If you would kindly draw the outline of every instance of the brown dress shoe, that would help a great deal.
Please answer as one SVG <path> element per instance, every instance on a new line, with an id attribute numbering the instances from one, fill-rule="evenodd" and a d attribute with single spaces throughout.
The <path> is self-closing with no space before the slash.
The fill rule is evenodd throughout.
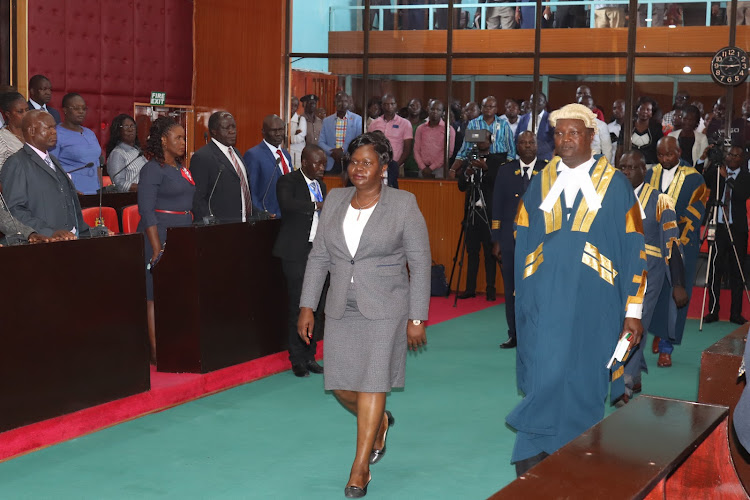
<path id="1" fill-rule="evenodd" d="M 657 354 L 659 351 L 659 344 L 660 338 L 655 336 L 653 341 L 652 344 L 652 353 Z"/>
<path id="2" fill-rule="evenodd" d="M 664 353 L 660 353 L 658 358 L 657 365 L 660 367 L 672 367 L 671 354 Z"/>

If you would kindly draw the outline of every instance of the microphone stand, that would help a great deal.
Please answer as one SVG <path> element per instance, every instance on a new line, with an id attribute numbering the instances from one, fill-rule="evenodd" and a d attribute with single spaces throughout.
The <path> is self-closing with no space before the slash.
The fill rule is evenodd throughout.
<path id="1" fill-rule="evenodd" d="M 89 229 L 92 237 L 97 237 L 108 236 L 109 232 L 105 225 L 104 220 L 102 213 L 102 209 L 103 199 L 102 197 L 103 193 L 102 179 L 103 173 L 103 166 L 100 162 L 100 165 L 97 170 L 98 170 L 98 179 L 100 187 L 99 190 L 99 214 L 96 220 L 95 227 Z"/>

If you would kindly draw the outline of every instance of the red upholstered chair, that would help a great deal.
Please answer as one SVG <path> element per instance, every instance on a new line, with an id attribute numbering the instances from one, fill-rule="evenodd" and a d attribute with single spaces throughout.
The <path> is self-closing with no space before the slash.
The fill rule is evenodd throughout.
<path id="1" fill-rule="evenodd" d="M 122 218 L 123 224 L 123 233 L 128 234 L 135 233 L 139 222 L 140 218 L 137 205 L 131 205 L 123 208 Z"/>
<path id="2" fill-rule="evenodd" d="M 102 186 L 104 187 L 109 186 L 113 184 L 111 180 L 110 176 L 102 176 Z"/>
<path id="3" fill-rule="evenodd" d="M 700 248 L 700 253 L 708 254 L 708 240 L 706 240 L 708 239 L 704 240 Z M 705 233 L 706 228 L 705 226 L 701 226 L 699 233 L 699 238 L 702 238 Z"/>
<path id="4" fill-rule="evenodd" d="M 104 219 L 104 225 L 114 233 L 118 233 L 120 232 L 117 214 L 114 208 L 110 207 L 102 207 L 102 216 Z M 96 224 L 96 220 L 99 215 L 99 207 L 90 207 L 82 209 L 82 215 L 84 220 L 90 227 L 94 227 Z"/>

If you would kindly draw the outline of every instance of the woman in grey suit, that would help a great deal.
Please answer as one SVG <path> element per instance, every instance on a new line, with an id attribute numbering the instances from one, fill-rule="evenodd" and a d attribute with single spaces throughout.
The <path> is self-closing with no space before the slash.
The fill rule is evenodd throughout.
<path id="1" fill-rule="evenodd" d="M 392 414 L 385 410 L 386 394 L 394 387 L 403 387 L 407 347 L 415 350 L 426 344 L 425 323 L 429 309 L 431 256 L 425 221 L 412 194 L 384 186 L 383 178 L 393 154 L 391 145 L 380 131 L 361 135 L 352 141 L 348 149 L 349 162 L 347 171 L 353 187 L 331 190 L 325 202 L 312 250 L 309 255 L 300 303 L 298 333 L 305 342 L 309 342 L 314 322 L 313 310 L 317 305 L 326 276 L 330 271 L 330 286 L 325 308 L 325 390 L 332 390 L 342 405 L 357 416 L 357 449 L 345 494 L 349 499 L 365 496 L 371 476 L 369 466 L 379 461 L 385 453 L 387 429 L 395 423 Z"/>

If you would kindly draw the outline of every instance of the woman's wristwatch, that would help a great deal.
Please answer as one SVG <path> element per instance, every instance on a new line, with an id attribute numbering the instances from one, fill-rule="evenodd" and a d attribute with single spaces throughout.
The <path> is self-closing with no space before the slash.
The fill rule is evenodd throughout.
<path id="1" fill-rule="evenodd" d="M 424 321 L 423 320 L 415 319 L 410 321 L 412 322 L 412 324 L 416 326 L 418 326 L 424 323 Z"/>

